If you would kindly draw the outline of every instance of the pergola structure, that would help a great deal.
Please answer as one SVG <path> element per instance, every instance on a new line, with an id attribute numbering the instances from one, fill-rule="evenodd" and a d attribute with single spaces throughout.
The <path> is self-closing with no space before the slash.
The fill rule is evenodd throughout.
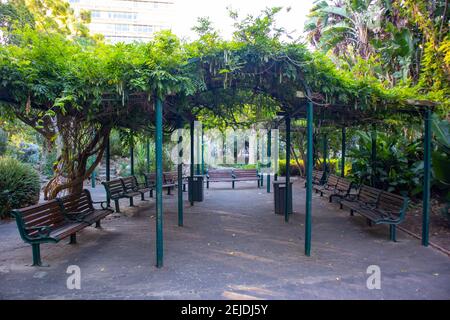
<path id="1" fill-rule="evenodd" d="M 322 126 L 334 126 L 341 129 L 342 135 L 342 151 L 341 172 L 344 176 L 346 145 L 346 128 L 362 123 L 372 126 L 372 130 L 376 130 L 376 124 L 386 119 L 399 118 L 409 121 L 417 121 L 418 117 L 423 118 L 424 132 L 424 164 L 422 245 L 428 246 L 429 238 L 431 150 L 431 128 L 430 119 L 436 104 L 432 102 L 423 100 L 407 100 L 396 106 L 382 103 L 378 109 L 361 109 L 349 104 L 339 104 L 319 102 L 312 97 L 320 97 L 321 93 L 312 91 L 308 82 L 304 80 L 298 80 L 298 86 L 295 92 L 287 92 L 276 84 L 274 88 L 260 81 L 253 83 L 241 83 L 238 74 L 237 80 L 228 87 L 223 87 L 223 76 L 214 77 L 207 71 L 205 77 L 210 77 L 210 86 L 190 97 L 183 97 L 183 101 L 188 100 L 188 107 L 176 108 L 180 97 L 155 95 L 154 102 L 155 145 L 156 163 L 156 267 L 162 267 L 164 251 L 163 238 L 163 199 L 162 195 L 163 175 L 162 159 L 163 145 L 163 114 L 167 125 L 173 129 L 183 129 L 185 123 L 189 123 L 191 144 L 190 157 L 190 177 L 196 173 L 193 159 L 200 157 L 194 155 L 194 145 L 200 143 L 194 139 L 194 120 L 196 116 L 196 110 L 207 108 L 213 110 L 221 103 L 217 99 L 213 102 L 207 98 L 212 92 L 215 96 L 219 91 L 221 96 L 236 96 L 236 90 L 249 90 L 258 94 L 265 93 L 279 103 L 278 117 L 272 121 L 277 127 L 284 122 L 286 134 L 286 185 L 290 183 L 291 119 L 306 119 L 307 158 L 306 165 L 305 237 L 304 250 L 306 256 L 310 256 L 311 252 L 312 224 L 312 172 L 314 163 L 313 154 L 313 132 L 315 122 L 320 121 Z M 183 227 L 182 165 L 178 164 L 178 226 Z M 376 157 L 376 135 L 372 134 L 372 164 Z M 285 222 L 289 221 L 289 207 L 285 206 Z M 109 147 L 107 153 L 107 179 L 109 179 Z M 326 162 L 327 146 L 325 136 L 323 154 Z M 270 193 L 270 176 L 267 176 L 267 189 Z M 270 156 L 270 135 L 268 139 L 269 145 L 266 155 Z M 291 190 L 287 187 L 286 202 L 290 195 Z M 209 66 L 200 66 L 201 71 L 208 70 Z M 147 143 L 147 156 L 151 152 Z M 183 136 L 179 135 L 179 146 Z M 198 59 L 190 63 L 196 64 Z M 239 73 L 246 74 L 241 69 Z M 203 159 L 203 146 L 201 157 Z M 201 171 L 198 166 L 197 173 Z"/>
<path id="2" fill-rule="evenodd" d="M 107 160 L 107 179 L 109 179 L 109 143 L 105 142 L 112 126 L 127 127 L 132 131 L 153 128 L 155 133 L 156 175 L 156 266 L 163 267 L 163 199 L 162 195 L 163 173 L 162 163 L 164 125 L 166 130 L 173 130 L 184 127 L 184 123 L 189 123 L 191 131 L 191 159 L 194 159 L 194 149 L 193 121 L 206 110 L 211 114 L 225 119 L 231 115 L 229 111 L 239 110 L 245 102 L 241 100 L 252 95 L 264 95 L 273 102 L 266 107 L 273 115 L 282 114 L 286 128 L 287 140 L 286 182 L 289 186 L 291 119 L 306 118 L 307 158 L 306 163 L 305 242 L 305 255 L 311 255 L 313 140 L 314 119 L 320 119 L 322 125 L 333 125 L 342 128 L 343 140 L 343 152 L 345 156 L 345 129 L 356 123 L 372 125 L 389 118 L 403 119 L 405 122 L 422 118 L 424 123 L 424 159 L 422 244 L 427 247 L 429 234 L 431 147 L 431 129 L 430 120 L 435 104 L 428 101 L 407 101 L 407 97 L 361 80 L 348 80 L 326 59 L 314 56 L 300 45 L 275 43 L 274 50 L 268 51 L 266 46 L 249 41 L 237 44 L 223 45 L 205 52 L 199 49 L 198 57 L 190 59 L 173 71 L 173 75 L 182 75 L 185 82 L 191 83 L 189 90 L 163 90 L 165 82 L 171 82 L 174 89 L 180 80 L 167 80 L 169 71 L 160 79 L 148 78 L 155 83 L 148 86 L 150 92 L 132 92 L 117 94 L 104 94 L 99 108 L 102 113 L 91 115 L 91 101 L 84 100 L 85 104 L 66 112 L 75 119 L 81 114 L 86 122 L 93 118 L 102 126 L 98 140 L 106 146 Z M 28 119 L 26 105 L 44 113 L 55 101 L 48 101 L 41 96 L 41 100 L 28 102 L 32 94 L 24 95 L 25 89 L 8 81 L 6 86 L 0 90 L 0 102 L 17 106 L 23 121 L 32 125 L 37 119 Z M 178 207 L 179 225 L 183 226 L 183 205 L 181 165 L 178 165 Z M 190 175 L 194 175 L 194 164 L 191 160 Z M 143 71 L 150 73 L 145 63 Z M 374 157 L 376 150 L 374 141 L 373 152 Z M 288 222 L 288 211 L 284 216 Z M 288 187 L 286 197 L 290 196 Z"/>

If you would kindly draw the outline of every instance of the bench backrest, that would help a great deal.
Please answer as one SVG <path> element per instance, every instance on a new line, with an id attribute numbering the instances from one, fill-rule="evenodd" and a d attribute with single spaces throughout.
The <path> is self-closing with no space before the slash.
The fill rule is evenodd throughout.
<path id="1" fill-rule="evenodd" d="M 130 176 L 128 177 L 122 178 L 120 179 L 122 183 L 123 188 L 125 191 L 129 191 L 134 190 L 137 186 L 137 181 L 135 176 Z"/>
<path id="2" fill-rule="evenodd" d="M 145 182 L 148 187 L 153 186 L 156 184 L 156 173 L 144 173 L 144 176 Z"/>
<path id="3" fill-rule="evenodd" d="M 171 171 L 169 172 L 163 172 L 163 180 L 165 184 L 172 184 L 177 182 L 178 180 L 178 172 L 176 171 Z"/>
<path id="4" fill-rule="evenodd" d="M 379 198 L 377 208 L 388 212 L 396 216 L 401 219 L 402 219 L 406 211 L 409 202 L 407 197 L 403 197 L 399 195 L 384 191 L 382 191 Z"/>
<path id="5" fill-rule="evenodd" d="M 63 212 L 69 215 L 72 213 L 87 213 L 93 210 L 92 198 L 88 190 L 81 191 L 83 192 L 70 194 L 63 197 L 57 199 L 62 208 Z"/>
<path id="6" fill-rule="evenodd" d="M 381 190 L 369 186 L 363 185 L 361 185 L 358 195 L 358 200 L 368 204 L 372 204 L 375 205 L 378 203 L 378 199 L 380 195 L 381 191 Z"/>
<path id="7" fill-rule="evenodd" d="M 38 230 L 27 230 L 28 228 L 44 226 L 47 226 L 51 228 L 56 228 L 64 223 L 65 223 L 65 218 L 58 201 L 55 199 L 44 203 L 20 209 L 13 210 L 12 213 L 16 220 L 20 234 L 23 240 L 27 241 L 38 234 Z"/>
<path id="8" fill-rule="evenodd" d="M 339 177 L 333 174 L 330 174 L 327 179 L 326 184 L 331 187 L 335 187 L 337 185 L 339 178 Z"/>
<path id="9" fill-rule="evenodd" d="M 233 173 L 236 178 L 245 178 L 249 177 L 254 178 L 258 176 L 258 174 L 257 169 L 235 169 L 234 168 Z"/>
<path id="10" fill-rule="evenodd" d="M 103 186 L 104 185 L 106 192 L 109 196 L 109 197 L 114 198 L 114 197 L 122 195 L 123 191 L 124 191 L 123 186 L 121 179 L 114 179 L 116 180 L 106 181 L 102 182 Z"/>
<path id="11" fill-rule="evenodd" d="M 224 170 L 208 170 L 207 176 L 211 179 L 212 178 L 232 178 L 232 170 L 226 169 Z"/>
<path id="12" fill-rule="evenodd" d="M 312 174 L 313 181 L 321 181 L 323 177 L 324 173 L 323 171 L 315 170 L 314 171 L 313 169 Z"/>
<path id="13" fill-rule="evenodd" d="M 349 192 L 352 186 L 352 182 L 347 179 L 340 177 L 338 180 L 338 181 L 335 188 L 340 191 L 345 191 Z"/>

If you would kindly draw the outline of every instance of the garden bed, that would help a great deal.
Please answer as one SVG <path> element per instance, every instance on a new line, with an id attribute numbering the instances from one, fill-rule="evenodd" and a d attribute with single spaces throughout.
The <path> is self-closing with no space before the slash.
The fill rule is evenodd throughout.
<path id="1" fill-rule="evenodd" d="M 446 204 L 433 199 L 431 203 L 430 222 L 430 242 L 442 248 L 450 254 L 450 221 L 443 215 L 442 211 Z M 405 221 L 400 225 L 406 230 L 421 238 L 422 230 L 422 203 L 414 203 L 408 212 Z"/>

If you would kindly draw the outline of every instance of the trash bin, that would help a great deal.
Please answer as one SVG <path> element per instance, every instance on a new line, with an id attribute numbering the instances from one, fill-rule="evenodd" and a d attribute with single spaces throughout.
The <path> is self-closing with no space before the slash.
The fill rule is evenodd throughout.
<path id="1" fill-rule="evenodd" d="M 204 181 L 204 176 L 202 175 L 194 175 L 193 177 L 189 176 L 188 179 L 189 197 L 189 201 L 192 202 L 196 201 L 199 202 L 203 201 L 204 195 L 204 185 L 203 187 Z"/>
<path id="2" fill-rule="evenodd" d="M 285 209 L 286 195 L 285 197 L 286 189 L 286 182 L 275 181 L 273 184 L 274 194 L 274 198 L 275 214 L 285 215 Z M 289 214 L 292 214 L 292 186 L 293 182 L 289 183 L 290 190 L 289 205 L 288 209 Z"/>

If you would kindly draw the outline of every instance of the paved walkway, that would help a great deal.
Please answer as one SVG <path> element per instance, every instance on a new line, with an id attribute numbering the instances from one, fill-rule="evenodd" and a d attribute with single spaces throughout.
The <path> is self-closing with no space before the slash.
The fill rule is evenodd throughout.
<path id="1" fill-rule="evenodd" d="M 136 200 L 137 207 L 128 209 L 123 202 L 124 214 L 111 216 L 103 222 L 103 229 L 88 228 L 79 233 L 77 246 L 65 243 L 42 245 L 43 260 L 51 267 L 35 268 L 27 266 L 31 260 L 31 248 L 20 239 L 14 223 L 0 224 L 0 298 L 33 299 L 108 299 L 112 298 L 163 299 L 401 299 L 450 299 L 450 258 L 433 249 L 421 247 L 419 241 L 399 231 L 399 243 L 388 242 L 388 228 L 384 226 L 368 227 L 361 216 L 351 217 L 336 204 L 331 204 L 315 195 L 313 201 L 313 240 L 311 257 L 304 256 L 304 189 L 298 181 L 294 186 L 294 214 L 289 223 L 285 223 L 283 217 L 273 214 L 273 194 L 266 194 L 265 187 L 258 190 L 254 183 L 240 183 L 234 191 L 229 184 L 213 183 L 205 195 L 206 200 L 191 207 L 185 201 L 185 227 L 177 227 L 177 195 L 164 195 L 164 268 L 155 269 L 155 200 L 144 202 Z M 381 269 L 381 290 L 369 290 L 365 284 L 368 276 L 366 272 L 368 265 L 378 265 Z M 81 269 L 81 290 L 69 290 L 66 286 L 68 265 L 78 265 Z M 95 198 L 104 198 L 102 186 L 95 188 Z"/>

